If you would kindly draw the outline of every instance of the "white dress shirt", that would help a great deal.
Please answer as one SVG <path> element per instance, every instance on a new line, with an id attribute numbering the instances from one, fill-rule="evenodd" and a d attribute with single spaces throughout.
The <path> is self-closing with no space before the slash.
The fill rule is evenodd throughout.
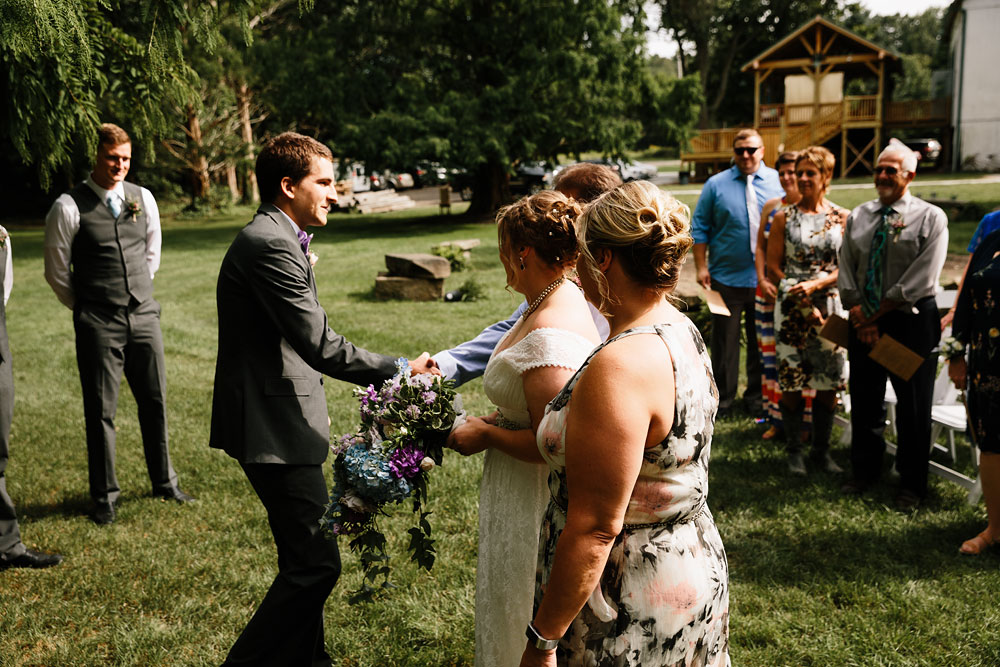
<path id="1" fill-rule="evenodd" d="M 6 246 L 6 258 L 4 270 L 4 279 L 3 302 L 5 307 L 9 299 L 12 289 L 13 281 L 12 258 L 12 249 L 10 236 L 3 227 L 0 227 L 6 238 L 4 242 Z"/>
<path id="2" fill-rule="evenodd" d="M 45 277 L 61 303 L 72 309 L 75 303 L 75 296 L 71 281 L 72 245 L 80 226 L 80 213 L 70 193 L 63 193 L 53 204 L 46 217 L 44 252 Z M 147 218 L 146 239 L 146 257 L 151 279 L 159 268 L 162 236 L 158 207 L 151 193 L 145 188 L 141 188 L 142 206 Z M 117 197 L 124 206 L 124 187 L 119 181 L 111 191 L 96 185 L 89 175 L 84 182 L 91 188 L 102 202 L 106 202 L 109 195 Z"/>

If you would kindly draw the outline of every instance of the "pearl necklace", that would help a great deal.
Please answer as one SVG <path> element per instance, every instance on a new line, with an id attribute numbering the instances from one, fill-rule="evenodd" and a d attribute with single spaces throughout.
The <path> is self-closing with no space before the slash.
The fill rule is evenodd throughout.
<path id="1" fill-rule="evenodd" d="M 562 276 L 547 286 L 539 295 L 528 307 L 522 315 L 526 318 L 539 307 L 542 302 L 551 292 L 566 279 Z"/>

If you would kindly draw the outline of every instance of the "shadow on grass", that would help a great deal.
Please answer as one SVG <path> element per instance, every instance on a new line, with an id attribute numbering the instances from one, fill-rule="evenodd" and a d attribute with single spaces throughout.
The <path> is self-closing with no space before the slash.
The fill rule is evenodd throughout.
<path id="1" fill-rule="evenodd" d="M 50 518 L 70 518 L 82 516 L 89 517 L 94 506 L 90 496 L 82 493 L 76 493 L 71 495 L 63 496 L 57 503 L 18 502 L 15 498 L 15 506 L 20 521 L 38 521 Z M 123 492 L 114 505 L 118 509 L 135 501 L 154 497 L 151 493 L 147 494 Z"/>
<path id="2" fill-rule="evenodd" d="M 838 590 L 842 583 L 902 584 L 915 579 L 932 579 L 957 573 L 973 573 L 996 567 L 1000 554 L 997 550 L 974 559 L 958 554 L 959 544 L 982 530 L 983 520 L 955 501 L 955 489 L 940 481 L 933 482 L 927 499 L 916 512 L 904 513 L 891 509 L 896 487 L 887 474 L 892 460 L 886 457 L 882 482 L 860 497 L 843 496 L 839 489 L 848 476 L 814 472 L 803 478 L 787 472 L 784 443 L 759 440 L 761 429 L 746 418 L 718 421 L 710 468 L 709 505 L 717 521 L 730 562 L 731 580 L 772 588 L 821 588 Z M 833 456 L 845 469 L 849 469 L 849 450 L 835 440 Z"/>

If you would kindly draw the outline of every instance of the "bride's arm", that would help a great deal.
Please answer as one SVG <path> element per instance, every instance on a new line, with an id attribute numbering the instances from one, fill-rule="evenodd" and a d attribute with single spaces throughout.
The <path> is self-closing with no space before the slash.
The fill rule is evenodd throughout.
<path id="1" fill-rule="evenodd" d="M 543 366 L 525 371 L 521 376 L 531 421 L 531 429 L 510 430 L 491 424 L 480 418 L 470 417 L 464 425 L 452 433 L 448 440 L 447 446 L 465 455 L 472 455 L 492 447 L 520 460 L 535 463 L 545 462 L 538 451 L 535 435 L 547 404 L 562 388 L 575 372 L 566 368 Z"/>
<path id="2" fill-rule="evenodd" d="M 509 430 L 493 425 L 481 418 L 469 417 L 461 427 L 452 432 L 445 445 L 466 456 L 476 454 L 492 447 L 500 450 L 515 458 L 532 463 L 544 463 L 535 443 L 535 435 L 531 429 Z"/>

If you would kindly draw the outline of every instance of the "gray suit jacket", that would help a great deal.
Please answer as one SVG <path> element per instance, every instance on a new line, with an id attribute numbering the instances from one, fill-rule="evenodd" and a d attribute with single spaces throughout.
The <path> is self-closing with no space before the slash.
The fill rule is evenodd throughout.
<path id="1" fill-rule="evenodd" d="M 261 206 L 252 222 L 239 232 L 223 260 L 217 286 L 217 302 L 219 325 L 218 354 L 213 397 L 210 446 L 222 449 L 242 463 L 319 464 L 325 460 L 329 451 L 328 411 L 320 374 L 362 385 L 379 384 L 395 372 L 394 359 L 358 348 L 329 328 L 327 315 L 318 302 L 313 272 L 286 217 L 272 205 Z"/>

